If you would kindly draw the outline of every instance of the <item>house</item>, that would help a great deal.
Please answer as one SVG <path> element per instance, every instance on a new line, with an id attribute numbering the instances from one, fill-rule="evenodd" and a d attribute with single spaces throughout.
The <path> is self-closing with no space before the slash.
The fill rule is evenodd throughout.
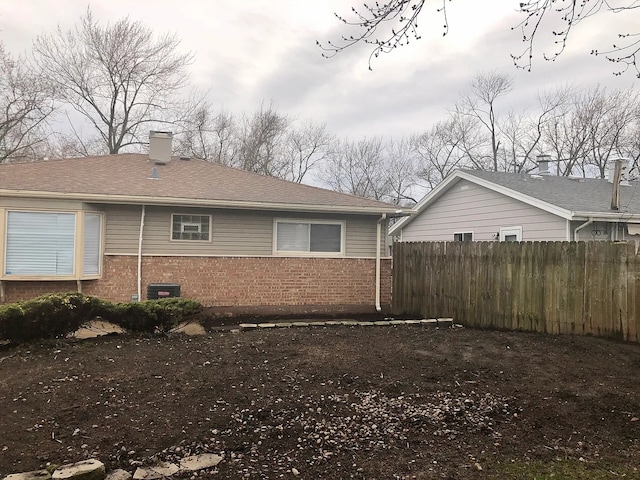
<path id="1" fill-rule="evenodd" d="M 160 284 L 160 288 L 180 289 L 180 295 L 200 301 L 206 306 L 354 306 L 373 310 L 390 303 L 390 261 L 384 244 L 387 220 L 403 210 L 394 205 L 260 175 L 201 160 L 171 157 L 171 134 L 152 131 L 149 154 L 123 154 L 0 165 L 0 273 L 0 302 L 10 302 L 56 291 L 78 291 L 114 301 L 145 299 L 149 285 Z"/>
<path id="2" fill-rule="evenodd" d="M 552 175 L 544 168 L 536 174 L 459 170 L 450 175 L 415 205 L 415 216 L 403 218 L 391 227 L 390 234 L 401 241 L 541 241 L 640 240 L 640 181 L 622 181 L 619 185 L 619 209 L 611 209 L 614 183 L 605 179 L 564 177 Z"/>

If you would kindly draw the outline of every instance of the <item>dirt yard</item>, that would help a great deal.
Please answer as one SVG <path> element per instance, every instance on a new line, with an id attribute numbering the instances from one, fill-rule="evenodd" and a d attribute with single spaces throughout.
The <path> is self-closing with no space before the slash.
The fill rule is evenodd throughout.
<path id="1" fill-rule="evenodd" d="M 138 465 L 177 460 L 189 454 L 209 452 L 225 456 L 216 469 L 202 472 L 198 478 L 374 478 L 465 479 L 532 478 L 531 473 L 559 464 L 579 472 L 595 472 L 592 478 L 640 478 L 640 346 L 593 338 L 479 331 L 460 328 L 436 330 L 418 326 L 360 327 L 333 326 L 241 332 L 217 331 L 198 337 L 175 335 L 167 337 L 115 336 L 0 349 L 0 475 L 95 457 L 104 462 L 108 469 L 122 468 L 132 472 Z"/>

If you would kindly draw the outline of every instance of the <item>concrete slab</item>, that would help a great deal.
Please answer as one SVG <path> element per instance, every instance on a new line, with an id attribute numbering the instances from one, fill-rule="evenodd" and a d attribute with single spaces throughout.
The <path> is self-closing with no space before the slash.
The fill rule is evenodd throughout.
<path id="1" fill-rule="evenodd" d="M 373 322 L 361 321 L 363 322 L 358 322 L 358 325 L 361 326 L 372 326 L 376 324 Z"/>
<path id="2" fill-rule="evenodd" d="M 258 328 L 258 324 L 241 323 L 239 326 L 240 330 L 246 331 L 247 330 L 253 330 Z"/>
<path id="3" fill-rule="evenodd" d="M 292 326 L 295 327 L 308 327 L 309 325 L 309 323 L 307 322 L 292 322 Z"/>
<path id="4" fill-rule="evenodd" d="M 373 325 L 378 326 L 390 326 L 391 324 L 391 322 L 389 321 L 377 321 L 373 323 L 375 324 Z"/>
<path id="5" fill-rule="evenodd" d="M 262 329 L 266 329 L 275 328 L 277 324 L 273 323 L 261 323 L 256 325 L 259 327 L 257 328 Z"/>

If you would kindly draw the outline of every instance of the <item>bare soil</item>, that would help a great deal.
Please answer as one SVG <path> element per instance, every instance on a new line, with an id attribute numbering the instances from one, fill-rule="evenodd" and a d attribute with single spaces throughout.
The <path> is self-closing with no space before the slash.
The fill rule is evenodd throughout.
<path id="1" fill-rule="evenodd" d="M 136 466 L 207 452 L 223 454 L 224 460 L 214 469 L 200 473 L 200 478 L 450 478 L 454 479 L 505 478 L 504 469 L 513 464 L 548 463 L 569 459 L 609 471 L 614 479 L 622 468 L 629 479 L 640 467 L 640 346 L 594 338 L 483 331 L 458 328 L 436 330 L 415 326 L 317 327 L 236 332 L 214 329 L 205 336 L 113 336 L 84 340 L 71 340 L 0 349 L 0 476 L 93 457 L 103 461 L 108 469 L 123 468 L 132 472 Z"/>

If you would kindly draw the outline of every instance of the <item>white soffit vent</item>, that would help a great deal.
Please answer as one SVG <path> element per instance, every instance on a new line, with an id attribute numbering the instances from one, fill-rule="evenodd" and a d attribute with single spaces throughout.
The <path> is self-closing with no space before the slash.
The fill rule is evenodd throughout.
<path id="1" fill-rule="evenodd" d="M 171 161 L 172 147 L 172 133 L 170 132 L 151 131 L 149 137 L 149 157 L 152 162 L 159 165 L 165 165 Z"/>

